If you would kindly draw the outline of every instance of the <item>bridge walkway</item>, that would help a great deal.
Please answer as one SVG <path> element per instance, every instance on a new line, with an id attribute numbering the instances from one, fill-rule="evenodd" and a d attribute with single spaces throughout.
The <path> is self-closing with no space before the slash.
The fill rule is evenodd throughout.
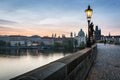
<path id="1" fill-rule="evenodd" d="M 105 44 L 107 45 L 101 44 L 97 44 L 98 48 L 98 52 L 96 60 L 89 74 L 88 75 L 87 79 L 85 80 L 120 80 L 120 47 L 119 45 L 115 45 Z"/>

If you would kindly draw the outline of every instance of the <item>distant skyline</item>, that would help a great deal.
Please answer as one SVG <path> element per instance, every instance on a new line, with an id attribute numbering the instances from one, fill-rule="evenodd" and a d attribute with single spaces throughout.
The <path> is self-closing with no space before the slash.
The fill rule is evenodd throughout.
<path id="1" fill-rule="evenodd" d="M 93 15 L 91 21 L 93 21 L 94 25 L 98 25 L 98 27 L 102 30 L 102 34 L 104 35 L 108 35 L 110 31 L 111 35 L 120 35 L 120 9 L 120 4 L 119 6 L 120 0 L 96 0 L 0 0 L 0 35 L 22 35 L 29 36 L 33 35 L 46 36 L 51 36 L 56 33 L 58 36 L 64 34 L 67 36 L 70 36 L 70 32 L 76 33 L 76 34 L 80 31 L 81 27 L 86 34 L 87 32 L 87 21 L 84 10 L 87 9 L 87 8 L 89 4 L 93 10 Z"/>

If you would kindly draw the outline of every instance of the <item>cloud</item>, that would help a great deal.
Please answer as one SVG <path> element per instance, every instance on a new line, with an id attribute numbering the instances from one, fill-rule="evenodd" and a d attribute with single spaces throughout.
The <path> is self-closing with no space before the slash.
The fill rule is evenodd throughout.
<path id="1" fill-rule="evenodd" d="M 0 31 L 14 31 L 18 29 L 16 29 L 11 27 L 1 26 L 0 27 Z"/>
<path id="2" fill-rule="evenodd" d="M 0 26 L 0 30 L 9 29 L 8 27 L 6 27 Z M 10 29 L 11 29 L 12 28 L 10 28 Z"/>
<path id="3" fill-rule="evenodd" d="M 9 30 L 18 32 L 24 30 L 29 33 L 36 33 L 36 31 L 39 31 L 39 34 L 41 31 L 48 32 L 52 32 L 56 31 L 57 32 L 61 31 L 62 34 L 62 32 L 77 31 L 81 28 L 87 30 L 87 23 L 84 10 L 87 8 L 89 2 L 90 5 L 91 3 L 91 8 L 92 8 L 94 13 L 92 19 L 93 23 L 96 25 L 101 26 L 99 27 L 104 31 L 106 27 L 109 30 L 118 29 L 119 31 L 119 24 L 120 26 L 119 20 L 120 22 L 120 18 L 119 13 L 120 15 L 119 7 L 120 9 L 119 1 L 117 2 L 113 0 L 106 1 L 104 0 L 97 1 L 95 0 L 90 1 L 84 0 L 77 0 L 73 1 L 68 0 L 0 0 L 0 31 L 4 30 L 8 31 Z M 29 1 L 29 3 L 27 2 Z M 105 3 L 107 4 L 104 4 Z"/>
<path id="4" fill-rule="evenodd" d="M 7 20 L 1 19 L 0 20 L 0 24 L 14 24 L 18 22 L 16 22 Z"/>

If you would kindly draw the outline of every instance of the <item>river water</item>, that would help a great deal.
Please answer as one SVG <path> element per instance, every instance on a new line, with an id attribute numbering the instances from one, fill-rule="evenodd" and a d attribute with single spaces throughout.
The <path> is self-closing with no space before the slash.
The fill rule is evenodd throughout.
<path id="1" fill-rule="evenodd" d="M 49 63 L 63 57 L 71 54 L 71 53 L 55 52 L 47 51 L 49 52 L 44 51 L 46 52 L 42 52 L 38 50 L 3 50 L 5 51 L 1 50 L 0 51 L 0 80 L 9 80 L 9 79 L 22 74 L 32 70 L 39 67 Z"/>

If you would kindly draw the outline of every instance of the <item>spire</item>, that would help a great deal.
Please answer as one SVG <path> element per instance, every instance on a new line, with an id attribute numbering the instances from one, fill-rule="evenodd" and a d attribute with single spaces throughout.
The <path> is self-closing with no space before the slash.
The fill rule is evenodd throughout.
<path id="1" fill-rule="evenodd" d="M 70 35 L 71 39 L 73 37 L 73 33 L 71 31 Z"/>
<path id="2" fill-rule="evenodd" d="M 76 33 L 74 31 L 74 37 L 76 37 Z"/>
<path id="3" fill-rule="evenodd" d="M 109 38 L 111 35 L 109 31 L 109 33 Z"/>
<path id="4" fill-rule="evenodd" d="M 56 36 L 56 32 L 54 36 L 56 39 L 57 34 Z"/>
<path id="5" fill-rule="evenodd" d="M 52 38 L 54 38 L 54 34 L 52 34 Z"/>

